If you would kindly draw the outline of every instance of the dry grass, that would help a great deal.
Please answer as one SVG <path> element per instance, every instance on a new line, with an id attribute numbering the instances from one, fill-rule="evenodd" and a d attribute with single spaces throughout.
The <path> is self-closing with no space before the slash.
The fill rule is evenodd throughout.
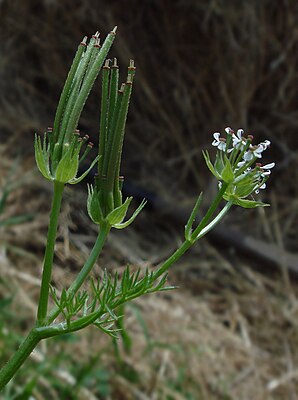
<path id="1" fill-rule="evenodd" d="M 297 200 L 298 158 L 297 138 L 298 114 L 296 103 L 298 59 L 297 4 L 293 1 L 177 1 L 147 2 L 127 1 L 110 3 L 85 1 L 27 1 L 3 0 L 0 4 L 0 41 L 0 138 L 4 140 L 0 161 L 1 180 L 17 153 L 23 156 L 18 174 L 33 168 L 32 141 L 34 130 L 41 131 L 52 122 L 58 97 L 75 45 L 85 33 L 91 34 L 99 28 L 104 34 L 115 24 L 119 25 L 119 35 L 111 54 L 119 56 L 121 66 L 131 57 L 135 57 L 138 70 L 125 150 L 124 173 L 128 179 L 168 199 L 174 209 L 179 205 L 190 206 L 198 192 L 204 187 L 206 204 L 214 190 L 200 156 L 201 149 L 210 145 L 210 133 L 228 125 L 252 129 L 257 141 L 268 137 L 273 143 L 268 161 L 274 159 L 279 163 L 263 199 L 272 203 L 271 211 L 245 212 L 238 208 L 229 217 L 226 223 L 254 236 L 276 244 L 282 253 L 284 249 L 297 253 L 298 204 Z M 222 246 L 214 247 L 205 241 L 193 250 L 174 270 L 170 278 L 182 288 L 166 296 L 147 297 L 137 302 L 150 336 L 148 340 L 134 308 L 128 308 L 127 326 L 134 339 L 134 351 L 130 355 L 123 353 L 125 362 L 139 373 L 139 381 L 133 383 L 121 372 L 106 338 L 92 329 L 80 335 L 80 341 L 73 344 L 47 342 L 34 357 L 39 365 L 47 354 L 74 353 L 79 361 L 87 360 L 99 348 L 107 348 L 102 361 L 112 375 L 113 399 L 289 399 L 298 399 L 297 308 L 297 282 L 289 280 L 284 268 L 260 274 L 257 262 L 249 261 Z M 50 187 L 34 177 L 29 185 L 19 188 L 9 199 L 8 216 L 30 211 L 37 214 L 33 221 L 1 231 L 1 274 L 9 285 L 1 285 L 1 297 L 15 295 L 12 308 L 19 317 L 18 325 L 26 332 L 35 312 L 39 274 L 46 232 Z M 97 275 L 103 265 L 122 267 L 127 262 L 137 265 L 155 265 L 165 257 L 180 239 L 180 232 L 165 218 L 146 210 L 127 235 L 113 234 L 95 271 Z M 86 256 L 96 234 L 84 213 L 85 194 L 76 191 L 76 198 L 69 191 L 63 208 L 54 279 L 58 287 L 68 284 Z M 81 122 L 81 128 L 96 139 L 98 117 L 98 98 L 93 94 Z M 47 379 L 38 381 L 36 398 L 52 399 L 60 397 Z M 62 383 L 74 379 L 64 371 L 56 371 Z M 92 385 L 78 397 L 92 399 Z"/>
<path id="2" fill-rule="evenodd" d="M 254 270 L 242 259 L 224 255 L 211 245 L 205 242 L 198 246 L 173 269 L 170 280 L 181 288 L 165 295 L 152 295 L 139 300 L 127 308 L 126 326 L 133 340 L 133 350 L 130 354 L 121 349 L 122 361 L 130 374 L 125 374 L 117 362 L 110 340 L 93 328 L 79 334 L 79 341 L 73 343 L 50 341 L 44 343 L 32 357 L 35 363 L 42 364 L 47 359 L 63 353 L 66 359 L 46 377 L 39 376 L 34 393 L 40 399 L 51 399 L 60 398 L 59 391 L 50 385 L 54 375 L 62 387 L 75 385 L 76 381 L 66 358 L 72 356 L 72 368 L 87 363 L 96 352 L 101 363 L 110 373 L 109 381 L 113 390 L 110 399 L 238 399 L 270 399 L 295 398 L 297 387 L 298 344 L 297 325 L 298 310 L 296 281 L 291 283 L 292 298 L 285 291 L 285 286 L 279 275 L 266 276 Z M 5 217 L 23 211 L 24 198 L 28 198 L 25 207 L 37 214 L 34 221 L 1 230 L 1 236 L 1 299 L 13 296 L 11 314 L 18 316 L 18 325 L 8 321 L 6 329 L 25 333 L 33 322 L 39 288 L 39 276 L 46 231 L 48 189 L 39 178 L 35 176 L 34 185 L 21 187 L 10 198 Z M 54 281 L 58 289 L 70 283 L 75 271 L 80 267 L 95 237 L 95 233 L 87 222 L 83 205 L 84 194 L 79 192 L 77 198 L 67 195 L 63 210 L 54 276 Z M 125 236 L 113 234 L 94 273 L 98 275 L 103 266 L 116 267 L 120 272 L 127 261 L 145 265 L 144 259 L 155 253 L 164 258 L 160 246 L 144 236 L 141 240 L 138 231 L 131 229 Z M 96 399 L 96 384 L 91 382 L 78 390 L 78 399 Z M 1 171 L 10 170 L 10 158 L 1 157 Z M 174 243 L 164 239 L 165 253 L 170 251 Z M 19 166 L 25 172 L 29 162 Z M 162 232 L 161 228 L 155 228 L 155 236 Z M 146 240 L 147 248 L 141 241 Z M 136 373 L 137 379 L 131 381 Z"/>

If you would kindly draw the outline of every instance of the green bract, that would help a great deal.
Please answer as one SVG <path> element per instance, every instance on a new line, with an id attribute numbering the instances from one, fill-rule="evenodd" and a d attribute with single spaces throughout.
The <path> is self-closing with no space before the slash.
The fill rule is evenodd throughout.
<path id="1" fill-rule="evenodd" d="M 147 202 L 143 201 L 128 220 L 124 222 L 129 206 L 133 198 L 131 197 L 127 198 L 124 203 L 114 209 L 108 213 L 106 211 L 103 207 L 104 202 L 101 201 L 102 197 L 102 193 L 98 192 L 92 185 L 88 185 L 88 194 L 87 207 L 88 213 L 93 222 L 99 225 L 106 224 L 117 229 L 122 229 L 130 225 L 134 220 L 143 208 Z"/>
<path id="2" fill-rule="evenodd" d="M 35 135 L 35 157 L 38 168 L 42 174 L 46 179 L 65 184 L 67 183 L 72 184 L 79 183 L 91 170 L 99 159 L 98 155 L 88 168 L 79 178 L 77 176 L 80 160 L 80 152 L 83 142 L 78 135 L 73 135 L 71 143 L 64 143 L 62 147 L 60 159 L 56 160 L 56 149 L 61 145 L 57 142 L 54 147 L 52 158 L 49 150 L 50 146 L 47 140 L 47 134 L 45 132 L 43 145 L 39 136 Z M 89 143 L 84 153 L 89 152 L 92 147 Z M 50 167 L 50 160 L 54 161 Z M 57 168 L 51 168 L 55 164 Z"/>

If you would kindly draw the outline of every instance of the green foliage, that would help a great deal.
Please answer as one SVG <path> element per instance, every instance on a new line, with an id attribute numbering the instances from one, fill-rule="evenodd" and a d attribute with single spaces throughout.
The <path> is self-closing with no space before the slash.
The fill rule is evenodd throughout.
<path id="1" fill-rule="evenodd" d="M 117 338 L 117 332 L 122 328 L 117 327 L 117 322 L 123 315 L 117 315 L 117 310 L 121 305 L 138 297 L 155 292 L 174 289 L 174 286 L 165 286 L 167 277 L 165 273 L 159 278 L 155 272 L 146 271 L 143 277 L 140 277 L 141 273 L 141 268 L 134 272 L 130 272 L 130 267 L 127 266 L 121 278 L 115 272 L 114 276 L 105 270 L 103 278 L 96 281 L 90 279 L 90 285 L 91 291 L 78 292 L 75 294 L 70 294 L 64 289 L 59 298 L 56 291 L 53 287 L 51 293 L 55 303 L 66 321 L 65 325 L 56 326 L 56 329 L 62 334 L 79 330 L 87 326 L 92 324 L 113 338 Z"/>
<path id="2" fill-rule="evenodd" d="M 87 290 L 81 289 L 88 277 L 102 249 L 111 228 L 124 229 L 131 224 L 144 207 L 144 200 L 125 222 L 132 197 L 123 199 L 122 190 L 123 178 L 120 173 L 123 142 L 135 71 L 134 61 L 130 60 L 126 80 L 119 88 L 119 72 L 116 58 L 110 67 L 110 60 L 105 60 L 115 37 L 116 27 L 108 35 L 101 47 L 98 32 L 91 38 L 87 45 L 87 37 L 80 43 L 65 83 L 57 109 L 53 129 L 49 128 L 42 140 L 39 136 L 35 136 L 35 155 L 37 166 L 43 176 L 54 184 L 54 191 L 43 268 L 36 324 L 31 330 L 14 355 L 0 371 L 0 391 L 12 379 L 16 372 L 40 341 L 44 339 L 70 334 L 92 325 L 114 339 L 118 338 L 119 330 L 128 352 L 132 345 L 129 336 L 125 331 L 122 319 L 124 315 L 124 304 L 144 295 L 172 289 L 175 287 L 166 285 L 168 270 L 194 243 L 206 234 L 222 220 L 233 204 L 248 208 L 266 206 L 261 202 L 246 198 L 264 187 L 274 163 L 263 166 L 255 162 L 270 145 L 269 140 L 253 146 L 251 137 L 244 138 L 242 130 L 238 130 L 236 135 L 230 128 L 226 128 L 227 138 L 220 138 L 220 133 L 214 133 L 212 145 L 218 147 L 214 163 L 206 150 L 203 154 L 208 168 L 219 181 L 219 189 L 209 208 L 198 223 L 198 213 L 202 200 L 202 192 L 199 196 L 185 227 L 185 240 L 173 254 L 153 272 L 139 269 L 133 272 L 127 267 L 121 276 L 104 271 L 102 279 L 90 280 Z M 68 289 L 64 288 L 60 295 L 51 284 L 53 262 L 60 209 L 65 183 L 74 184 L 80 182 L 97 163 L 98 172 L 94 184 L 88 186 L 87 210 L 92 221 L 99 226 L 99 233 L 89 257 Z M 100 130 L 98 155 L 84 173 L 78 178 L 79 166 L 92 148 L 92 144 L 88 143 L 88 135 L 81 138 L 77 126 L 86 101 L 103 64 Z M 31 375 L 23 384 L 21 399 L 31 398 L 38 376 L 37 372 Z M 91 368 L 90 364 L 81 369 L 76 388 L 88 378 Z M 6 187 L 0 199 L 0 213 L 3 212 L 9 192 Z M 48 312 L 48 302 L 50 292 L 56 306 Z M 139 379 L 132 369 L 125 371 L 132 379 Z M 72 391 L 67 388 L 61 392 L 64 397 L 73 395 Z M 218 212 L 222 199 L 227 201 L 226 205 Z M 175 388 L 179 393 L 180 383 Z M 103 371 L 97 370 L 100 377 Z M 80 153 L 86 143 L 85 150 Z"/>

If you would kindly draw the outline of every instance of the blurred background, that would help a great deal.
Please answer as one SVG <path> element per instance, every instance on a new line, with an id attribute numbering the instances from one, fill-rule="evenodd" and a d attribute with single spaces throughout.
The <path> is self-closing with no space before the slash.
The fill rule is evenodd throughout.
<path id="1" fill-rule="evenodd" d="M 135 60 L 137 72 L 128 120 L 122 165 L 127 195 L 135 195 L 136 203 L 146 196 L 149 204 L 126 233 L 113 231 L 94 272 L 98 276 L 103 267 L 120 271 L 128 264 L 153 268 L 170 254 L 182 240 L 184 224 L 199 192 L 204 191 L 203 208 L 207 208 L 218 186 L 203 163 L 202 149 L 211 149 L 212 133 L 230 126 L 254 135 L 256 142 L 269 138 L 273 146 L 265 153 L 264 162 L 277 162 L 266 190 L 259 194 L 260 199 L 271 204 L 271 208 L 252 210 L 234 209 L 217 230 L 197 244 L 171 271 L 169 281 L 180 287 L 173 292 L 145 297 L 126 307 L 126 329 L 134 345 L 130 351 L 119 341 L 118 346 L 92 327 L 81 333 L 42 343 L 5 393 L 3 399 L 219 399 L 235 400 L 246 399 L 298 399 L 297 275 L 298 271 L 297 225 L 298 219 L 298 109 L 297 104 L 298 70 L 298 3 L 294 0 L 173 0 L 114 1 L 0 0 L 0 199 L 0 356 L 3 363 L 33 323 L 39 289 L 39 281 L 50 206 L 51 186 L 39 176 L 34 163 L 33 144 L 34 132 L 41 133 L 52 124 L 59 96 L 76 48 L 84 35 L 90 36 L 99 29 L 102 39 L 116 24 L 119 30 L 109 57 L 118 57 L 123 80 L 130 57 Z M 53 280 L 58 289 L 67 286 L 86 258 L 96 236 L 96 230 L 86 214 L 86 181 L 79 187 L 67 188 L 63 205 Z M 88 133 L 96 146 L 99 124 L 100 79 L 87 102 L 80 123 L 81 132 Z"/>

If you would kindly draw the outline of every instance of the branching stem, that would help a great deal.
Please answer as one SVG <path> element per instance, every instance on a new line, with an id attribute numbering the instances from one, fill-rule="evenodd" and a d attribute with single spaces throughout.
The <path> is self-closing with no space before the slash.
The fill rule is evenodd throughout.
<path id="1" fill-rule="evenodd" d="M 81 270 L 69 288 L 67 293 L 70 294 L 75 295 L 82 285 L 88 276 L 94 265 L 103 247 L 109 232 L 111 228 L 109 224 L 103 224 L 100 229 L 99 234 L 93 248 L 89 256 Z M 59 311 L 58 307 L 54 307 L 50 312 L 47 318 L 47 325 L 53 322 L 55 318 L 59 315 Z"/>
<path id="2" fill-rule="evenodd" d="M 195 241 L 202 237 L 208 232 L 221 220 L 231 207 L 233 203 L 229 201 L 226 205 L 217 216 L 210 223 L 210 221 L 220 202 L 228 185 L 224 183 L 218 192 L 217 195 L 196 229 L 193 232 L 190 240 L 185 240 L 179 248 L 161 265 L 155 273 L 155 277 L 156 279 L 163 275 L 176 261 L 180 259 L 183 254 L 192 246 Z"/>

